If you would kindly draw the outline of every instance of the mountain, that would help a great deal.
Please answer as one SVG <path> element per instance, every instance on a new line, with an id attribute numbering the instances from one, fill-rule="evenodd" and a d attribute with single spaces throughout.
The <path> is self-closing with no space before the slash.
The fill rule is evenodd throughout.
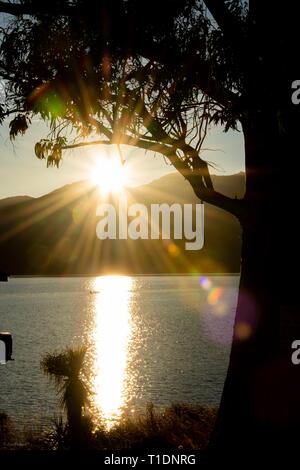
<path id="1" fill-rule="evenodd" d="M 166 193 L 166 192 L 170 195 L 183 199 L 187 197 L 190 199 L 197 200 L 190 185 L 181 175 L 176 172 L 166 175 L 156 180 L 145 186 L 139 187 L 144 190 L 151 191 Z M 245 188 L 245 174 L 242 172 L 228 176 L 211 175 L 212 180 L 216 190 L 230 197 L 242 198 L 244 196 Z"/>
<path id="2" fill-rule="evenodd" d="M 8 197 L 0 200 L 0 209 L 14 205 L 21 202 L 28 201 L 34 199 L 29 196 L 17 196 L 15 197 Z"/>
<path id="3" fill-rule="evenodd" d="M 186 240 L 99 240 L 96 235 L 96 228 L 99 220 L 96 216 L 96 210 L 101 202 L 109 202 L 118 208 L 118 196 L 111 196 L 104 200 L 90 183 L 84 181 L 67 185 L 39 198 L 19 197 L 0 200 L 0 269 L 11 274 L 93 274 L 113 272 L 146 274 L 155 273 L 232 272 L 238 272 L 240 264 L 241 232 L 239 222 L 232 216 L 224 211 L 205 203 L 205 246 L 199 251 L 186 251 L 185 246 Z M 189 185 L 179 173 L 172 173 L 146 185 L 129 189 L 127 194 L 128 204 L 135 202 L 143 204 L 150 210 L 150 205 L 160 203 L 196 204 L 200 202 Z M 217 190 L 232 197 L 242 197 L 244 190 L 244 174 L 240 173 L 236 175 L 212 177 Z"/>

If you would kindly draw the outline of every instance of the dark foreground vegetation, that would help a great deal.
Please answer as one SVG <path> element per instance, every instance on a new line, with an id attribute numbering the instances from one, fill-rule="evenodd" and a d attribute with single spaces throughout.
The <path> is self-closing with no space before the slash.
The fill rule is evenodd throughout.
<path id="1" fill-rule="evenodd" d="M 86 350 L 83 346 L 75 349 L 67 348 L 61 352 L 46 354 L 41 361 L 41 367 L 46 376 L 54 383 L 60 403 L 59 418 L 54 420 L 45 430 L 33 425 L 20 429 L 7 414 L 0 412 L 0 462 L 4 467 L 15 468 L 64 468 L 74 465 L 101 465 L 108 454 L 112 460 L 113 455 L 146 455 L 166 452 L 171 455 L 192 452 L 200 455 L 202 465 L 204 456 L 203 452 L 207 447 L 216 420 L 217 410 L 213 408 L 183 403 L 174 404 L 164 409 L 156 409 L 153 404 L 148 404 L 144 412 L 129 413 L 124 412 L 120 420 L 109 429 L 102 423 L 96 427 L 88 405 L 92 392 L 86 384 L 85 358 Z"/>
<path id="2" fill-rule="evenodd" d="M 217 410 L 213 408 L 181 403 L 172 405 L 162 410 L 156 410 L 152 404 L 147 406 L 145 412 L 134 416 L 124 415 L 120 422 L 107 431 L 103 428 L 93 429 L 91 419 L 87 417 L 83 419 L 79 448 L 83 450 L 115 451 L 128 449 L 138 450 L 152 449 L 156 451 L 160 449 L 181 450 L 202 450 L 206 448 L 215 422 Z M 0 413 L 0 450 L 26 450 L 37 451 L 44 450 L 63 451 L 72 450 L 72 438 L 69 431 L 68 423 L 64 421 L 62 417 L 54 422 L 51 428 L 45 431 L 39 429 L 32 426 L 28 429 L 24 430 L 19 429 L 5 413 Z"/>

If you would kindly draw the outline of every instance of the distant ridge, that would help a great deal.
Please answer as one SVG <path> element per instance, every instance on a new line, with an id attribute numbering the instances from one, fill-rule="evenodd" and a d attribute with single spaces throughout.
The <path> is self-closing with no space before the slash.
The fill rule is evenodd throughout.
<path id="1" fill-rule="evenodd" d="M 193 192 L 189 183 L 178 172 L 174 172 L 161 177 L 147 184 L 138 187 L 137 189 L 142 190 L 149 188 L 165 193 L 167 187 L 167 193 L 177 195 L 182 195 L 188 193 L 197 200 L 196 196 L 192 196 Z M 241 172 L 236 174 L 223 176 L 221 175 L 211 175 L 214 186 L 217 191 L 222 193 L 229 197 L 243 198 L 245 191 L 245 172 Z"/>
<path id="2" fill-rule="evenodd" d="M 57 189 L 39 198 L 33 198 L 26 196 L 19 196 L 0 200 L 0 269 L 15 275 L 40 275 L 94 274 L 112 272 L 139 274 L 168 274 L 202 272 L 223 273 L 239 272 L 240 263 L 241 231 L 238 221 L 232 216 L 224 211 L 205 204 L 205 247 L 199 251 L 185 251 L 183 242 L 176 240 L 178 255 L 170 254 L 167 241 L 157 240 L 98 240 L 96 236 L 96 209 L 99 202 L 99 193 L 88 181 L 80 181 Z M 128 189 L 128 197 L 135 201 L 148 205 L 152 203 L 200 203 L 188 182 L 178 173 L 171 173 L 143 186 Z M 212 176 L 216 189 L 231 197 L 242 197 L 244 189 L 244 173 L 229 176 Z"/>
<path id="3" fill-rule="evenodd" d="M 29 196 L 14 196 L 12 197 L 8 197 L 1 199 L 0 200 L 0 209 L 6 207 L 8 207 L 12 205 L 17 204 L 28 201 L 33 199 L 35 199 Z"/>

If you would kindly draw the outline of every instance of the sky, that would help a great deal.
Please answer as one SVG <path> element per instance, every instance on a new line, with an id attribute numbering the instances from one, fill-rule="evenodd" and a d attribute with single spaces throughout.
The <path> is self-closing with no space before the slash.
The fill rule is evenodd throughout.
<path id="1" fill-rule="evenodd" d="M 41 138 L 46 137 L 48 130 L 43 122 L 35 121 L 25 135 L 20 137 L 13 143 L 9 139 L 8 122 L 4 123 L 0 128 L 0 199 L 13 196 L 26 195 L 34 197 L 39 197 L 67 184 L 88 179 L 91 175 L 98 159 L 117 150 L 112 146 L 95 146 L 74 150 L 65 151 L 63 161 L 59 169 L 46 167 L 46 162 L 38 160 L 34 153 L 34 145 Z M 224 133 L 220 128 L 216 128 L 211 131 L 203 146 L 211 150 L 204 151 L 202 157 L 218 165 L 218 169 L 213 169 L 212 173 L 220 175 L 234 174 L 244 170 L 244 145 L 242 132 L 232 132 Z M 136 186 L 148 183 L 163 176 L 168 173 L 173 172 L 174 168 L 166 163 L 162 156 L 131 147 L 123 146 L 122 152 L 126 161 L 128 176 L 128 186 Z"/>

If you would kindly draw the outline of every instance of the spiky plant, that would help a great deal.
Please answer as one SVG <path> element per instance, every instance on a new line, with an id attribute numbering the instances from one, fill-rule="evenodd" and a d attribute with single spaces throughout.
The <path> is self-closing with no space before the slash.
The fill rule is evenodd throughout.
<path id="1" fill-rule="evenodd" d="M 86 349 L 82 347 L 76 349 L 68 348 L 58 354 L 53 354 L 49 353 L 44 356 L 41 362 L 41 366 L 44 373 L 50 377 L 54 382 L 60 397 L 61 406 L 66 411 L 72 446 L 76 446 L 80 443 L 82 427 L 82 412 L 88 401 L 88 390 L 82 378 L 82 371 Z"/>

